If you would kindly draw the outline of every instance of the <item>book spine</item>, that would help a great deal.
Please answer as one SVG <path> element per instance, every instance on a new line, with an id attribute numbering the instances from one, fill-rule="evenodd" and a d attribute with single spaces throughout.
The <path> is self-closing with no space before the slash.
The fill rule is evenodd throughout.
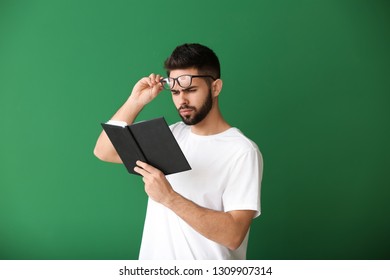
<path id="1" fill-rule="evenodd" d="M 146 162 L 146 158 L 140 147 L 140 146 L 136 140 L 129 126 L 126 126 L 125 128 L 126 132 L 125 134 L 129 135 L 130 133 L 131 137 L 128 137 L 128 139 L 130 143 L 133 147 L 133 148 L 136 152 L 137 156 L 141 161 Z"/>

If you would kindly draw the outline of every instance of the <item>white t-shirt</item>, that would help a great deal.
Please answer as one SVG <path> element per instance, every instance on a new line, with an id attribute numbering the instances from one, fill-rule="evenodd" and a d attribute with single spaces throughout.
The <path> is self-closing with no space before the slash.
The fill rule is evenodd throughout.
<path id="1" fill-rule="evenodd" d="M 191 132 L 191 127 L 179 122 L 170 127 L 188 161 L 193 170 L 166 176 L 174 190 L 186 198 L 203 207 L 219 211 L 246 210 L 257 210 L 255 217 L 260 216 L 260 188 L 263 166 L 262 157 L 255 143 L 248 139 L 236 128 L 231 128 L 221 133 L 208 136 L 200 136 Z M 248 238 L 248 234 L 239 248 L 233 251 L 219 244 L 204 237 L 193 229 L 173 212 L 164 206 L 149 198 L 144 228 L 139 259 L 169 260 L 216 259 L 246 259 L 246 253 Z"/>

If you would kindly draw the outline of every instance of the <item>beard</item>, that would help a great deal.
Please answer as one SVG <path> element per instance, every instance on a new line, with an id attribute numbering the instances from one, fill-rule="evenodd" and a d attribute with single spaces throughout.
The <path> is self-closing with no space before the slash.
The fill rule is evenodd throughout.
<path id="1" fill-rule="evenodd" d="M 191 106 L 185 105 L 179 106 L 178 111 L 182 109 L 189 109 L 193 110 L 194 114 L 192 117 L 189 115 L 182 116 L 179 112 L 179 115 L 184 123 L 187 125 L 195 125 L 202 121 L 208 114 L 210 111 L 212 107 L 213 102 L 211 89 L 210 89 L 205 101 L 199 110 L 197 110 L 197 108 Z"/>

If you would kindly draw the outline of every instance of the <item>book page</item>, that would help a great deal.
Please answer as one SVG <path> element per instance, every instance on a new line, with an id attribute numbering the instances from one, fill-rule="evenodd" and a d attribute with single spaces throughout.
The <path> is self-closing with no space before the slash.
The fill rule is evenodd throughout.
<path id="1" fill-rule="evenodd" d="M 118 126 L 125 127 L 127 126 L 127 123 L 123 121 L 115 120 L 108 120 L 110 121 L 106 122 L 106 124 Z"/>

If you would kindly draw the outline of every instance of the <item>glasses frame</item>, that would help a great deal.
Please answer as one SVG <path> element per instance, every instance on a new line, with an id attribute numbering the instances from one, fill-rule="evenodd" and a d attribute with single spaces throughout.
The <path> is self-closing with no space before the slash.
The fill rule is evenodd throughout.
<path id="1" fill-rule="evenodd" d="M 187 88 L 191 86 L 192 84 L 192 79 L 195 78 L 209 78 L 213 79 L 213 81 L 217 80 L 217 79 L 210 75 L 197 75 L 183 74 L 185 75 L 181 75 L 175 78 L 168 77 L 166 78 L 162 78 L 160 81 L 164 89 L 168 90 L 172 90 L 177 82 L 178 85 L 182 88 Z M 184 87 L 180 84 L 179 79 L 180 78 L 184 76 L 189 76 L 190 78 L 190 82 L 188 86 Z M 172 80 L 173 80 L 172 87 L 168 82 Z M 168 87 L 170 88 L 166 88 L 165 84 L 170 86 Z"/>

